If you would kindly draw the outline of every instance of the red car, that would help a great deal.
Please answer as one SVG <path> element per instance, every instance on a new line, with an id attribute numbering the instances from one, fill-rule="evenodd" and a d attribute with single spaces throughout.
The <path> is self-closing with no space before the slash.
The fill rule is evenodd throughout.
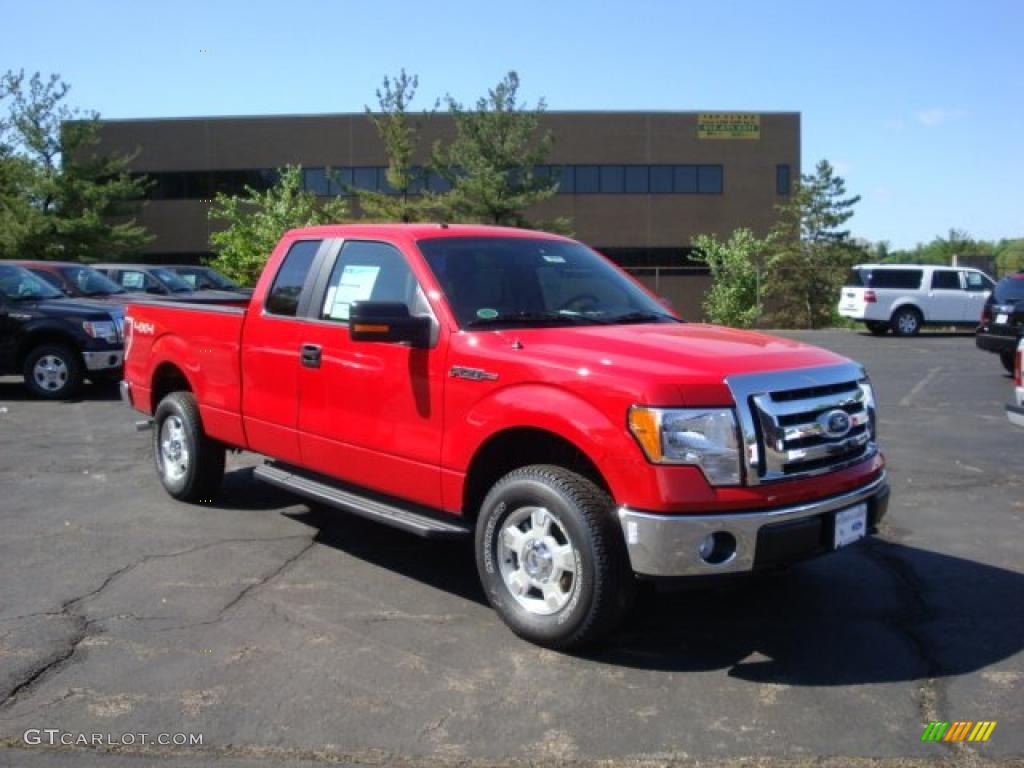
<path id="1" fill-rule="evenodd" d="M 545 233 L 489 227 L 416 224 L 331 226 L 288 231 L 269 258 L 249 307 L 152 304 L 128 305 L 124 398 L 152 419 L 155 463 L 163 486 L 173 497 L 193 501 L 216 495 L 229 446 L 267 455 L 257 477 L 312 499 L 427 537 L 473 536 L 480 577 L 491 602 L 514 632 L 543 645 L 565 649 L 597 640 L 614 628 L 629 604 L 636 580 L 744 573 L 839 549 L 869 534 L 886 512 L 889 492 L 876 436 L 875 398 L 867 375 L 859 364 L 813 346 L 751 332 L 683 322 L 616 266 L 579 242 Z"/>

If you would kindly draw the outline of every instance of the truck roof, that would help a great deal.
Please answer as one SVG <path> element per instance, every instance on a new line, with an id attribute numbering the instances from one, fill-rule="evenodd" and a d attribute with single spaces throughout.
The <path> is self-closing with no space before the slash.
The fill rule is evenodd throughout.
<path id="1" fill-rule="evenodd" d="M 535 238 L 569 240 L 563 236 L 538 230 L 530 230 L 508 227 L 468 224 L 420 223 L 378 223 L 376 224 L 343 224 L 306 227 L 289 230 L 286 235 L 326 237 L 397 235 L 401 234 L 414 239 L 427 239 L 441 236 L 454 237 L 492 237 Z"/>

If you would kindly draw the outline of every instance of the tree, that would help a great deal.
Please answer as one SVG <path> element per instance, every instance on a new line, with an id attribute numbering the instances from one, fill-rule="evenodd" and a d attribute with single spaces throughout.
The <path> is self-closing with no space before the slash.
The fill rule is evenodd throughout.
<path id="1" fill-rule="evenodd" d="M 217 195 L 209 211 L 209 219 L 227 225 L 210 235 L 210 241 L 219 253 L 212 263 L 214 267 L 245 286 L 255 283 L 274 247 L 285 231 L 292 228 L 341 222 L 348 218 L 348 206 L 343 198 L 333 198 L 321 204 L 316 195 L 303 189 L 302 170 L 300 166 L 288 166 L 278 170 L 278 182 L 265 191 L 260 192 L 247 185 L 243 196 Z"/>
<path id="2" fill-rule="evenodd" d="M 769 240 L 756 238 L 749 229 L 741 228 L 733 231 L 728 240 L 720 241 L 713 235 L 699 235 L 693 242 L 697 252 L 695 258 L 705 262 L 710 269 L 713 282 L 703 302 L 704 312 L 711 322 L 743 328 L 752 327 L 760 317 L 759 281 L 757 260 L 769 245 Z"/>
<path id="3" fill-rule="evenodd" d="M 436 218 L 439 206 L 433 195 L 425 190 L 427 170 L 412 163 L 417 149 L 421 123 L 409 115 L 409 107 L 415 96 L 418 86 L 418 78 L 414 75 L 409 77 L 403 68 L 394 79 L 384 77 L 381 88 L 376 91 L 379 111 L 375 113 L 367 106 L 366 112 L 376 128 L 384 147 L 388 160 L 386 179 L 389 188 L 388 192 L 356 190 L 357 200 L 364 216 L 376 220 L 410 222 Z"/>
<path id="4" fill-rule="evenodd" d="M 56 74 L 45 78 L 38 72 L 27 78 L 24 71 L 7 71 L 0 79 L 0 101 L 7 101 L 7 116 L 0 124 L 0 257 L 83 260 L 117 257 L 140 249 L 150 238 L 132 217 L 147 183 L 127 173 L 130 157 L 102 155 L 95 150 L 99 140 L 98 115 L 94 112 L 84 113 L 65 104 L 70 86 Z"/>
<path id="5" fill-rule="evenodd" d="M 792 191 L 789 201 L 777 207 L 779 218 L 770 233 L 771 246 L 766 263 L 766 298 L 773 309 L 772 321 L 780 326 L 815 328 L 832 324 L 835 304 L 849 268 L 865 257 L 865 250 L 851 239 L 850 232 L 844 226 L 854 214 L 853 209 L 861 196 L 847 196 L 845 182 L 825 159 L 817 164 L 814 174 L 804 174 Z"/>
<path id="6" fill-rule="evenodd" d="M 1024 271 L 1024 239 L 1011 239 L 1000 242 L 996 255 L 997 272 L 1001 275 L 1006 275 Z"/>
<path id="7" fill-rule="evenodd" d="M 537 176 L 534 171 L 535 166 L 544 162 L 553 144 L 550 132 L 540 132 L 540 115 L 546 107 L 542 98 L 532 110 L 518 100 L 519 76 L 512 70 L 469 111 L 449 95 L 445 100 L 455 123 L 456 137 L 446 148 L 434 145 L 433 164 L 438 173 L 451 185 L 451 191 L 442 198 L 448 217 L 452 219 L 513 226 L 531 226 L 524 214 L 527 208 L 553 196 L 557 189 L 557 179 Z M 566 221 L 554 222 L 556 228 L 568 226 Z"/>

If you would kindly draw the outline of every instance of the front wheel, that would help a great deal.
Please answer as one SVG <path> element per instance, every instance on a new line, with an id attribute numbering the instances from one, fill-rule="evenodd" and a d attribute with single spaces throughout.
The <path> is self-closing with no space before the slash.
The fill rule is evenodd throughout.
<path id="1" fill-rule="evenodd" d="M 1001 362 L 1007 372 L 1011 374 L 1015 373 L 1015 351 L 1004 351 L 999 353 Z"/>
<path id="2" fill-rule="evenodd" d="M 188 502 L 209 501 L 217 493 L 223 477 L 225 464 L 225 446 L 203 434 L 199 411 L 194 396 L 188 392 L 176 392 L 166 396 L 157 406 L 154 416 L 154 460 L 163 487 L 174 498 Z"/>
<path id="3" fill-rule="evenodd" d="M 25 384 L 32 393 L 41 398 L 52 400 L 67 399 L 73 396 L 81 387 L 83 380 L 82 362 L 76 351 L 67 345 L 56 343 L 45 343 L 31 350 L 25 359 L 23 373 Z"/>
<path id="4" fill-rule="evenodd" d="M 476 555 L 479 574 L 490 603 L 514 633 L 536 644 L 557 649 L 577 648 L 598 641 L 614 630 L 630 605 L 635 588 L 620 530 L 614 520 L 611 498 L 591 480 L 561 467 L 549 465 L 534 465 L 518 469 L 501 478 L 484 499 L 476 529 Z"/>

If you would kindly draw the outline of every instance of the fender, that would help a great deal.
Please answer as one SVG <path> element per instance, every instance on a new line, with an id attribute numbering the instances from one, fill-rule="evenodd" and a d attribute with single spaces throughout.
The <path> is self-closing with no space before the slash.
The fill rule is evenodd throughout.
<path id="1" fill-rule="evenodd" d="M 463 478 L 475 454 L 488 439 L 502 431 L 515 428 L 537 428 L 553 433 L 573 444 L 600 470 L 615 498 L 619 498 L 629 482 L 629 474 L 635 462 L 643 463 L 638 447 L 632 441 L 625 427 L 627 415 L 623 411 L 621 423 L 616 423 L 606 414 L 581 397 L 562 388 L 548 384 L 531 383 L 512 385 L 493 391 L 477 402 L 456 422 L 459 426 L 446 431 L 442 446 L 442 466 L 457 473 Z M 461 500 L 461 482 L 458 495 Z"/>
<path id="2" fill-rule="evenodd" d="M 901 296 L 893 301 L 890 307 L 890 317 L 897 311 L 905 307 L 910 306 L 918 311 L 925 322 L 929 321 L 929 317 L 922 307 L 918 305 L 913 297 Z"/>
<path id="3" fill-rule="evenodd" d="M 17 330 L 17 356 L 19 360 L 25 353 L 32 337 L 38 334 L 60 335 L 66 338 L 78 352 L 86 336 L 85 331 L 77 332 L 72 323 L 56 318 L 44 318 L 33 319 Z"/>

